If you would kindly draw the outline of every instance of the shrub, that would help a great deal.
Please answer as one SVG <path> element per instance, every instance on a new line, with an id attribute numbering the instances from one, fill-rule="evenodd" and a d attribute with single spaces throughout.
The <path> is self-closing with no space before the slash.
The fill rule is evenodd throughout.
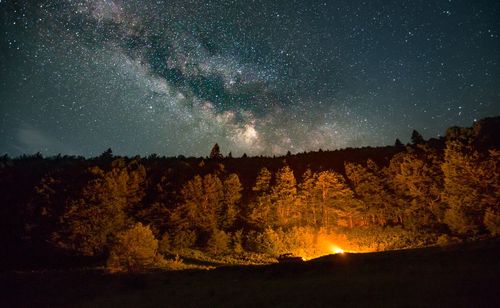
<path id="1" fill-rule="evenodd" d="M 166 255 L 170 252 L 171 246 L 170 238 L 168 234 L 169 233 L 164 233 L 161 238 L 158 244 L 158 250 L 162 255 Z"/>
<path id="2" fill-rule="evenodd" d="M 221 230 L 215 230 L 209 239 L 207 243 L 207 250 L 211 253 L 215 255 L 227 252 L 228 250 L 230 237 L 223 231 Z"/>
<path id="3" fill-rule="evenodd" d="M 184 264 L 182 259 L 177 254 L 174 259 L 164 259 L 162 256 L 158 262 L 158 266 L 166 270 L 183 270 L 188 268 L 190 267 L 185 264 Z"/>
<path id="4" fill-rule="evenodd" d="M 157 263 L 159 256 L 157 252 L 158 250 L 158 242 L 155 238 L 149 226 L 144 226 L 138 222 L 135 226 L 128 230 L 119 234 L 117 238 L 117 241 L 111 250 L 107 263 L 107 269 L 111 272 L 124 272 L 122 271 L 135 272 L 142 271 L 153 266 Z"/>
<path id="5" fill-rule="evenodd" d="M 247 244 L 254 252 L 264 253 L 272 255 L 278 255 L 287 252 L 283 241 L 284 237 L 284 233 L 280 230 L 275 230 L 268 228 L 261 233 L 251 232 L 247 235 Z"/>
<path id="6" fill-rule="evenodd" d="M 183 230 L 176 232 L 171 243 L 172 248 L 178 249 L 189 248 L 193 246 L 195 244 L 196 240 L 196 234 L 194 231 L 188 230 Z"/>
<path id="7" fill-rule="evenodd" d="M 436 241 L 436 244 L 442 247 L 449 246 L 447 245 L 452 245 L 460 243 L 461 241 L 459 238 L 450 236 L 446 234 L 443 234 L 439 236 Z"/>
<path id="8" fill-rule="evenodd" d="M 492 209 L 493 208 L 488 208 L 486 211 L 484 218 L 484 224 L 490 233 L 495 236 L 500 234 L 500 213 Z"/>
<path id="9" fill-rule="evenodd" d="M 244 252 L 243 245 L 243 230 L 239 230 L 235 232 L 234 232 L 231 237 L 231 248 L 235 253 L 239 254 Z"/>

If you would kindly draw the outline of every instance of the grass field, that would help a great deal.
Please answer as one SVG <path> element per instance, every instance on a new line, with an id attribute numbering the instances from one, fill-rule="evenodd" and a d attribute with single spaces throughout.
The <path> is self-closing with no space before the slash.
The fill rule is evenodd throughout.
<path id="1" fill-rule="evenodd" d="M 0 307 L 30 306 L 37 307 L 192 307 L 206 306 L 211 307 L 334 307 L 338 306 L 415 307 L 437 306 L 442 307 L 500 307 L 500 241 L 491 241 L 443 248 L 439 247 L 378 253 L 332 255 L 297 264 L 277 264 L 262 266 L 223 267 L 212 270 L 161 272 L 130 275 L 120 274 L 113 275 L 97 270 L 14 272 L 1 274 L 1 288 L 4 294 L 0 300 Z"/>

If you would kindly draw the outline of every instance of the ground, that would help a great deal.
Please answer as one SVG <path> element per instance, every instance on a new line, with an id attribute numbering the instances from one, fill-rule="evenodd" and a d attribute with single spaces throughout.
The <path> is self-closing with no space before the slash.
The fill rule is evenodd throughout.
<path id="1" fill-rule="evenodd" d="M 99 270 L 48 271 L 26 272 L 9 272 L 1 274 L 1 288 L 6 294 L 0 298 L 0 307 L 26 306 L 47 307 L 68 306 L 91 307 L 196 307 L 200 306 L 215 307 L 271 307 L 368 306 L 396 307 L 407 306 L 476 307 L 500 307 L 500 241 L 489 241 L 478 244 L 361 254 L 340 254 L 328 256 L 302 263 L 276 264 L 261 266 L 220 267 L 214 270 L 201 270 L 147 273 L 134 275 L 116 274 L 111 275 Z"/>

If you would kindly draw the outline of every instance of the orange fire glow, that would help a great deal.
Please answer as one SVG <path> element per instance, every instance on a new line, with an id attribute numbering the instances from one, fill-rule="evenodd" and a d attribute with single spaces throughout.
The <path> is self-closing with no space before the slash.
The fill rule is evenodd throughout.
<path id="1" fill-rule="evenodd" d="M 334 254 L 340 254 L 344 253 L 344 250 L 341 248 L 337 246 L 334 245 L 330 247 L 330 251 Z"/>

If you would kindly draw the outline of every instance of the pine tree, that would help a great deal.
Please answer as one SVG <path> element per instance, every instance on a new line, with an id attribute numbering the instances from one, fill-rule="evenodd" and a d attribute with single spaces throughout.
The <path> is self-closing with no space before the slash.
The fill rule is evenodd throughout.
<path id="1" fill-rule="evenodd" d="M 498 173 L 496 166 L 498 157 L 492 156 L 486 157 L 473 149 L 471 145 L 464 144 L 458 141 L 447 141 L 445 152 L 445 160 L 442 166 L 444 177 L 444 188 L 442 196 L 443 200 L 448 206 L 445 215 L 445 221 L 452 230 L 463 235 L 473 235 L 483 232 L 484 228 L 484 220 L 485 214 L 488 208 L 494 208 L 498 207 Z M 492 218 L 491 213 L 488 218 Z"/>
<path id="2" fill-rule="evenodd" d="M 216 142 L 215 144 L 211 150 L 209 158 L 212 159 L 221 159 L 222 157 L 222 155 L 220 151 L 219 145 Z"/>
<path id="3" fill-rule="evenodd" d="M 224 195 L 222 213 L 219 214 L 220 219 L 219 224 L 223 229 L 227 230 L 234 226 L 234 224 L 239 213 L 239 202 L 242 196 L 241 193 L 242 189 L 243 189 L 237 174 L 232 173 L 225 179 L 223 183 Z"/>
<path id="4" fill-rule="evenodd" d="M 416 229 L 424 226 L 428 226 L 442 221 L 444 213 L 441 203 L 440 197 L 442 188 L 442 172 L 440 167 L 441 161 L 434 158 L 435 153 L 431 152 L 424 152 L 419 155 L 415 153 L 400 153 L 396 155 L 391 159 L 389 167 L 385 169 L 386 178 L 388 179 L 391 187 L 400 202 L 398 208 L 405 217 L 405 222 L 406 226 L 411 226 Z"/>
<path id="5" fill-rule="evenodd" d="M 199 221 L 206 213 L 198 209 L 204 200 L 203 178 L 197 174 L 194 178 L 186 182 L 182 187 L 180 192 L 181 198 L 181 203 L 173 212 L 170 217 L 171 224 L 178 230 L 185 230 L 187 229 L 192 230 L 198 227 L 200 223 Z"/>
<path id="6" fill-rule="evenodd" d="M 272 176 L 271 172 L 266 168 L 265 167 L 260 170 L 258 175 L 256 179 L 256 182 L 252 190 L 258 194 L 263 192 L 267 192 L 270 188 L 270 184 Z"/>
<path id="7" fill-rule="evenodd" d="M 274 216 L 272 214 L 271 206 L 270 187 L 272 175 L 268 169 L 264 167 L 260 171 L 256 179 L 256 182 L 252 189 L 256 194 L 255 198 L 250 205 L 249 210 L 247 214 L 247 218 L 249 222 L 255 225 L 259 228 L 264 228 L 268 227 L 272 225 L 274 220 Z"/>
<path id="8" fill-rule="evenodd" d="M 184 230 L 196 230 L 200 232 L 209 233 L 218 228 L 218 219 L 223 207 L 223 201 L 224 195 L 222 183 L 216 174 L 208 174 L 203 177 L 197 175 L 183 186 L 181 190 L 182 202 L 174 211 L 171 216 L 171 222 L 177 229 Z"/>
<path id="9" fill-rule="evenodd" d="M 365 214 L 370 219 L 365 221 L 368 223 L 382 225 L 386 225 L 395 213 L 393 213 L 394 206 L 394 202 L 393 198 L 390 194 L 382 174 L 377 174 L 373 172 L 374 166 L 370 170 L 358 164 L 350 163 L 346 163 L 345 166 L 346 175 L 352 184 L 357 197 L 363 202 L 366 210 Z"/>
<path id="10" fill-rule="evenodd" d="M 394 147 L 395 146 L 397 148 L 402 148 L 404 146 L 401 141 L 397 138 L 395 141 Z"/>
<path id="11" fill-rule="evenodd" d="M 322 226 L 327 228 L 337 223 L 337 219 L 342 218 L 348 218 L 350 227 L 352 224 L 352 218 L 355 216 L 353 204 L 353 193 L 347 185 L 341 175 L 332 171 L 323 171 L 318 174 L 316 184 L 316 188 L 319 192 L 321 199 L 321 210 Z"/>
<path id="12" fill-rule="evenodd" d="M 301 224 L 305 225 L 314 226 L 315 228 L 319 228 L 319 214 L 320 210 L 317 195 L 315 189 L 317 174 L 312 172 L 310 169 L 307 169 L 302 176 L 302 180 L 299 186 L 299 196 L 301 208 L 301 215 L 303 223 Z"/>
<path id="13" fill-rule="evenodd" d="M 143 166 L 126 167 L 123 159 L 113 161 L 111 170 L 106 172 L 98 167 L 93 167 L 88 170 L 92 178 L 83 188 L 76 199 L 70 200 L 65 212 L 61 218 L 61 227 L 53 236 L 53 240 L 57 246 L 68 249 L 77 251 L 87 256 L 101 255 L 106 249 L 108 245 L 117 233 L 122 230 L 127 221 L 127 212 L 131 212 L 134 207 L 142 198 L 144 194 L 143 184 L 145 176 L 145 172 Z"/>
<path id="14" fill-rule="evenodd" d="M 276 214 L 276 222 L 278 226 L 283 227 L 289 224 L 297 223 L 300 219 L 298 210 L 296 206 L 297 189 L 296 182 L 293 172 L 288 166 L 285 166 L 276 172 L 276 182 L 272 189 L 272 193 L 271 198 L 274 210 Z"/>
<path id="15" fill-rule="evenodd" d="M 424 143 L 424 139 L 420 133 L 418 131 L 414 130 L 412 131 L 411 140 L 413 145 L 422 144 Z"/>
<path id="16" fill-rule="evenodd" d="M 214 231 L 211 235 L 207 243 L 207 247 L 208 251 L 214 255 L 222 254 L 227 252 L 229 248 L 230 240 L 230 236 L 229 238 L 228 234 L 221 230 L 214 230 Z"/>

